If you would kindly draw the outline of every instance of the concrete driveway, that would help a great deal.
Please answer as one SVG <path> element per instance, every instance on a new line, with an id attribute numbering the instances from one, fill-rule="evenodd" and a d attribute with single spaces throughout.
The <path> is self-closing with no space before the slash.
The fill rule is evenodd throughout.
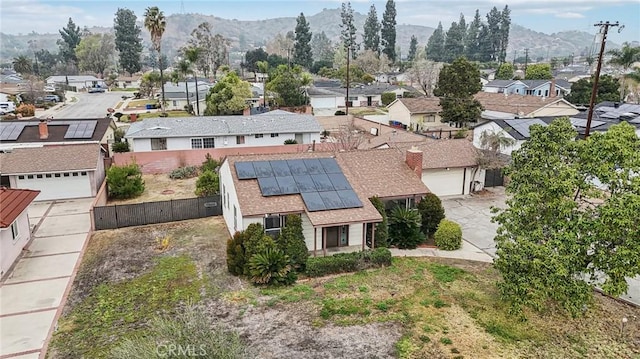
<path id="1" fill-rule="evenodd" d="M 76 267 L 90 230 L 89 208 L 93 198 L 75 200 L 33 203 L 29 209 L 30 223 L 35 231 L 32 235 L 33 239 L 21 258 L 11 272 L 0 286 L 0 358 L 14 358 L 27 359 L 43 357 L 45 353 L 41 353 L 44 343 L 52 329 L 71 284 Z"/>

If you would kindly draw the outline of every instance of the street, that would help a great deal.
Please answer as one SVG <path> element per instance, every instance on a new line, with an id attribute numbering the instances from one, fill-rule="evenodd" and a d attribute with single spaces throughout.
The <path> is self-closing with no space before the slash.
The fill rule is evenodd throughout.
<path id="1" fill-rule="evenodd" d="M 108 108 L 114 108 L 121 99 L 122 95 L 132 96 L 132 92 L 106 92 L 104 93 L 68 93 L 65 106 L 58 108 L 45 111 L 45 116 L 52 116 L 57 119 L 60 118 L 100 118 L 105 117 Z M 71 102 L 74 97 L 78 100 L 74 102 Z"/>

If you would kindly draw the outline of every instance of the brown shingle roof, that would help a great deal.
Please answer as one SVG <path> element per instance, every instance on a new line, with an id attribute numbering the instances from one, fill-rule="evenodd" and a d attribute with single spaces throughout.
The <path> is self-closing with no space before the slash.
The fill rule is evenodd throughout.
<path id="1" fill-rule="evenodd" d="M 31 202 L 36 198 L 40 191 L 34 190 L 11 189 L 0 187 L 0 228 L 6 228 L 10 226 L 25 209 L 27 209 Z"/>
<path id="2" fill-rule="evenodd" d="M 506 97 L 504 94 L 483 92 L 479 92 L 474 97 L 481 103 L 485 110 L 487 110 L 515 114 L 528 115 L 537 110 L 553 103 L 563 101 L 563 99 L 558 97 L 549 97 L 545 98 L 531 95 L 526 95 L 510 94 Z"/>
<path id="3" fill-rule="evenodd" d="M 99 144 L 78 144 L 76 145 L 65 145 L 21 148 L 17 148 L 8 153 L 0 154 L 0 171 L 4 174 L 17 174 L 51 172 L 77 170 L 95 170 L 98 163 L 101 148 Z"/>
<path id="4" fill-rule="evenodd" d="M 51 119 L 47 120 L 48 126 L 48 131 L 49 135 L 47 139 L 40 139 L 38 123 L 37 119 L 33 119 L 28 121 L 22 120 L 1 121 L 6 125 L 13 123 L 22 123 L 27 122 L 31 124 L 24 127 L 17 140 L 3 140 L 3 143 L 19 143 L 72 142 L 80 142 L 95 141 L 100 142 L 104 137 L 109 127 L 115 128 L 115 122 L 110 118 L 99 118 L 97 119 Z M 90 138 L 64 138 L 72 122 L 97 121 L 95 128 Z"/>
<path id="5" fill-rule="evenodd" d="M 462 167 L 472 167 L 477 165 L 478 152 L 471 142 L 467 139 L 441 139 L 439 140 L 432 140 L 412 144 L 407 143 L 396 146 L 400 149 L 404 150 L 415 147 L 423 152 L 423 169 L 455 168 Z"/>
<path id="6" fill-rule="evenodd" d="M 432 113 L 438 113 L 442 111 L 442 109 L 440 105 L 440 101 L 438 97 L 419 97 L 415 98 L 402 98 L 397 100 L 402 103 L 408 109 L 411 114 Z"/>

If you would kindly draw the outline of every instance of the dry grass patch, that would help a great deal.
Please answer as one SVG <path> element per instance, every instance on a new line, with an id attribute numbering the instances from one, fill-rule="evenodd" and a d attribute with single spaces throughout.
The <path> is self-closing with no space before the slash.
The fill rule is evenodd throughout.
<path id="1" fill-rule="evenodd" d="M 192 198 L 196 197 L 194 193 L 197 177 L 186 179 L 173 179 L 169 178 L 168 174 L 143 174 L 143 179 L 145 183 L 145 189 L 142 195 L 136 198 L 121 200 L 109 200 L 109 204 L 126 204 L 147 202 L 160 201 L 175 199 Z"/>

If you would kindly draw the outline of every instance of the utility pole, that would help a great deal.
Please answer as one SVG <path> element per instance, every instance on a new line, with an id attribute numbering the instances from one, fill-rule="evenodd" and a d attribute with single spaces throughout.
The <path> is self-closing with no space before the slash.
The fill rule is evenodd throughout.
<path id="1" fill-rule="evenodd" d="M 606 39 L 609 27 L 615 27 L 619 26 L 619 22 L 611 23 L 608 21 L 605 22 L 600 22 L 593 25 L 600 27 L 600 31 L 602 35 L 601 45 L 597 61 L 596 71 L 594 75 L 593 83 L 592 92 L 590 99 L 587 121 L 585 132 L 585 140 L 587 139 L 590 133 L 590 129 L 594 110 L 595 102 L 597 97 L 598 85 L 604 51 L 605 51 Z"/>
<path id="2" fill-rule="evenodd" d="M 346 73 L 346 89 L 345 110 L 345 115 L 348 116 L 349 112 L 349 97 L 350 77 L 350 73 L 349 75 L 350 69 L 350 49 L 351 45 L 349 44 L 347 47 L 347 52 Z"/>
<path id="3" fill-rule="evenodd" d="M 516 65 L 517 50 L 514 50 L 513 63 L 514 69 Z"/>
<path id="4" fill-rule="evenodd" d="M 524 68 L 525 76 L 526 78 L 526 73 L 528 65 L 528 58 L 529 48 L 526 48 L 524 49 L 525 53 L 525 63 Z"/>

